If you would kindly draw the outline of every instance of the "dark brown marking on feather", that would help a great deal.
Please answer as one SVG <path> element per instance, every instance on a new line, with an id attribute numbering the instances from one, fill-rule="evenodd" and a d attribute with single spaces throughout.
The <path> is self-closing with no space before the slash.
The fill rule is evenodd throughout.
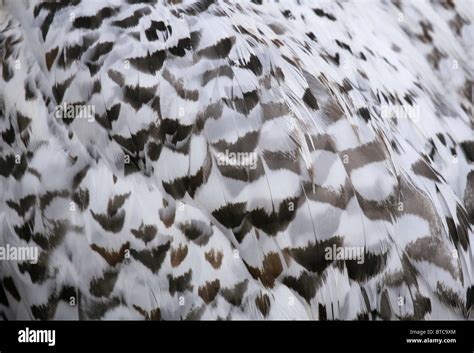
<path id="1" fill-rule="evenodd" d="M 304 103 L 305 102 L 307 106 L 314 110 L 318 110 L 319 108 L 318 104 L 316 99 L 309 88 L 308 87 L 305 91 L 303 98 Z"/>
<path id="2" fill-rule="evenodd" d="M 6 203 L 9 207 L 15 210 L 20 217 L 24 217 L 25 215 L 34 204 L 35 206 L 36 200 L 36 195 L 27 195 L 19 200 L 18 204 L 12 200 L 7 200 Z"/>
<path id="3" fill-rule="evenodd" d="M 313 12 L 320 17 L 325 17 L 332 21 L 336 21 L 336 19 L 332 14 L 328 13 L 327 13 L 323 10 L 318 8 L 314 8 L 316 9 L 313 9 Z"/>
<path id="4" fill-rule="evenodd" d="M 340 64 L 340 57 L 339 53 L 336 52 L 334 55 L 331 55 L 325 51 L 324 50 L 324 55 L 323 53 L 322 57 L 326 62 L 334 64 L 337 66 L 341 65 Z"/>
<path id="5" fill-rule="evenodd" d="M 278 151 L 274 152 L 274 151 L 265 150 L 263 153 L 263 158 L 265 161 L 267 166 L 272 170 L 276 170 L 285 169 L 293 172 L 299 175 L 300 171 L 300 163 L 296 156 L 297 151 L 292 152 L 295 154 L 292 154 Z"/>
<path id="6" fill-rule="evenodd" d="M 331 248 L 335 245 L 337 247 L 341 247 L 343 244 L 343 238 L 339 236 L 337 236 L 315 243 L 309 243 L 308 246 L 289 249 L 289 253 L 294 260 L 309 271 L 314 272 L 320 274 L 329 266 L 333 263 L 333 260 L 326 260 L 325 256 L 327 248 Z"/>
<path id="7" fill-rule="evenodd" d="M 278 23 L 271 23 L 267 25 L 273 32 L 279 36 L 281 36 L 285 34 L 286 32 L 286 30 L 284 26 Z"/>
<path id="8" fill-rule="evenodd" d="M 221 294 L 224 298 L 226 301 L 235 306 L 240 307 L 242 304 L 243 297 L 248 287 L 248 278 L 243 281 L 238 283 L 231 288 L 225 288 L 221 289 Z"/>
<path id="9" fill-rule="evenodd" d="M 206 305 L 201 305 L 199 306 L 194 306 L 189 312 L 184 319 L 184 320 L 189 321 L 194 321 L 201 320 L 203 315 L 206 310 Z"/>
<path id="10" fill-rule="evenodd" d="M 427 314 L 431 313 L 432 309 L 431 302 L 430 298 L 424 297 L 418 292 L 417 292 L 414 299 L 413 300 L 413 315 L 406 317 L 402 317 L 399 319 L 406 320 L 423 320 Z"/>
<path id="11" fill-rule="evenodd" d="M 242 223 L 239 227 L 234 228 L 232 231 L 236 239 L 241 244 L 243 240 L 248 233 L 253 229 L 253 224 L 249 221 L 249 217 L 245 217 Z"/>
<path id="12" fill-rule="evenodd" d="M 89 292 L 93 295 L 97 297 L 102 297 L 109 298 L 115 286 L 115 284 L 118 278 L 119 272 L 112 269 L 113 270 L 108 270 L 104 272 L 103 276 L 99 278 L 95 278 L 91 281 L 90 286 Z"/>
<path id="13" fill-rule="evenodd" d="M 469 25 L 471 21 L 463 19 L 459 14 L 460 13 L 456 13 L 456 15 L 449 21 L 449 25 L 451 29 L 453 29 L 458 36 L 461 36 L 461 32 L 464 25 L 467 24 Z"/>
<path id="14" fill-rule="evenodd" d="M 130 249 L 130 253 L 132 257 L 141 262 L 141 263 L 152 271 L 152 273 L 157 273 L 160 269 L 163 262 L 170 247 L 171 242 L 169 241 L 164 244 L 150 250 L 141 250 L 139 251 L 134 249 Z"/>
<path id="15" fill-rule="evenodd" d="M 58 197 L 65 198 L 69 197 L 70 194 L 68 190 L 64 189 L 60 190 L 58 190 L 48 191 L 41 195 L 40 198 L 40 209 L 45 212 L 46 207 L 50 204 L 52 200 Z"/>
<path id="16" fill-rule="evenodd" d="M 42 10 L 43 10 L 51 12 L 56 12 L 64 8 L 65 8 L 78 5 L 80 2 L 80 0 L 66 0 L 68 1 L 54 2 L 43 2 L 36 5 L 33 12 L 35 19 L 39 14 Z"/>
<path id="17" fill-rule="evenodd" d="M 12 277 L 5 277 L 3 280 L 3 284 L 6 291 L 10 293 L 16 301 L 19 301 L 21 298 L 17 288 Z"/>
<path id="18" fill-rule="evenodd" d="M 206 304 L 210 303 L 214 300 L 218 293 L 220 288 L 220 283 L 219 279 L 215 279 L 214 281 L 210 282 L 211 281 L 206 282 L 203 286 L 199 287 L 198 292 L 198 294 Z"/>
<path id="19" fill-rule="evenodd" d="M 193 130 L 193 125 L 186 125 L 182 124 L 177 120 L 165 118 L 160 120 L 159 136 L 158 136 L 161 141 L 167 141 L 171 139 L 171 145 L 175 145 L 179 142 L 183 141 L 189 137 Z"/>
<path id="20" fill-rule="evenodd" d="M 474 309 L 474 285 L 467 288 L 466 295 L 466 312 L 472 312 L 472 309 Z M 1 286 L 0 288 L 1 290 Z"/>
<path id="21" fill-rule="evenodd" d="M 250 131 L 244 135 L 239 137 L 235 143 L 229 143 L 225 140 L 220 140 L 212 145 L 215 148 L 221 152 L 228 150 L 229 153 L 234 152 L 234 153 L 245 152 L 254 152 L 258 143 L 260 132 L 258 131 Z"/>
<path id="22" fill-rule="evenodd" d="M 92 94 L 100 93 L 101 91 L 101 81 L 99 80 L 98 80 L 94 81 L 94 82 L 92 90 Z"/>
<path id="23" fill-rule="evenodd" d="M 463 303 L 463 299 L 460 298 L 459 295 L 450 288 L 443 283 L 439 281 L 437 283 L 436 291 L 437 290 L 436 294 L 437 294 L 439 299 L 450 307 L 457 308 L 461 308 L 464 306 Z"/>
<path id="24" fill-rule="evenodd" d="M 207 156 L 201 168 L 194 175 L 190 175 L 175 179 L 171 182 L 162 182 L 165 191 L 177 199 L 183 198 L 186 192 L 193 198 L 196 192 L 203 184 L 207 182 L 211 171 L 212 164 L 209 156 Z"/>
<path id="25" fill-rule="evenodd" d="M 82 305 L 79 306 L 79 320 L 98 320 L 102 319 L 107 312 L 111 311 L 117 307 L 121 304 L 121 300 L 117 297 L 109 298 L 103 298 L 97 299 L 84 296 L 81 295 L 81 292 L 78 292 L 79 298 Z"/>
<path id="26" fill-rule="evenodd" d="M 144 226 L 143 221 L 138 229 L 132 229 L 131 231 L 134 236 L 139 239 L 143 240 L 146 244 L 153 240 L 155 237 L 157 233 L 157 229 L 155 225 L 145 225 Z"/>
<path id="27" fill-rule="evenodd" d="M 98 11 L 96 15 L 90 16 L 84 16 L 76 18 L 73 23 L 74 28 L 79 29 L 88 29 L 92 30 L 100 27 L 104 19 L 111 17 L 117 14 L 118 8 L 105 7 Z"/>
<path id="28" fill-rule="evenodd" d="M 187 38 L 183 38 L 178 41 L 177 45 L 168 49 L 171 54 L 175 56 L 182 57 L 186 55 L 186 51 L 190 50 L 191 48 L 191 40 L 188 36 Z"/>
<path id="29" fill-rule="evenodd" d="M 473 163 L 474 163 L 474 141 L 463 141 L 465 142 L 461 142 L 460 146 L 468 162 Z"/>
<path id="30" fill-rule="evenodd" d="M 50 27 L 55 15 L 55 13 L 56 12 L 52 11 L 48 13 L 48 14 L 45 18 L 41 26 L 41 31 L 43 39 L 44 41 L 46 37 Z"/>
<path id="31" fill-rule="evenodd" d="M 87 189 L 79 188 L 78 190 L 74 191 L 72 195 L 72 199 L 78 206 L 81 211 L 85 211 L 88 207 L 90 199 L 89 194 L 89 190 Z"/>
<path id="32" fill-rule="evenodd" d="M 112 23 L 115 26 L 122 28 L 129 28 L 137 26 L 142 16 L 148 15 L 151 13 L 151 9 L 148 7 L 144 7 L 142 8 L 137 10 L 131 15 L 127 17 L 120 20 L 117 20 Z"/>
<path id="33" fill-rule="evenodd" d="M 79 186 L 86 175 L 90 167 L 91 166 L 87 165 L 85 167 L 81 169 L 78 173 L 76 173 L 73 179 L 73 188 L 75 189 Z"/>
<path id="34" fill-rule="evenodd" d="M 188 271 L 182 275 L 177 277 L 174 277 L 170 274 L 166 275 L 169 283 L 169 292 L 173 297 L 175 293 L 187 291 L 187 290 L 192 291 L 193 287 L 191 283 L 192 277 L 192 269 L 188 269 L 190 270 Z"/>
<path id="35" fill-rule="evenodd" d="M 387 261 L 388 256 L 388 252 L 380 254 L 376 254 L 369 252 L 364 249 L 364 263 L 359 264 L 357 259 L 351 260 L 345 260 L 346 265 L 349 278 L 356 281 L 360 282 L 364 282 L 380 273 L 385 269 Z"/>
<path id="36" fill-rule="evenodd" d="M 117 103 L 109 109 L 106 109 L 106 112 L 107 118 L 110 124 L 114 121 L 117 121 L 120 114 L 121 107 L 121 103 Z"/>
<path id="37" fill-rule="evenodd" d="M 205 253 L 205 257 L 206 261 L 210 263 L 214 269 L 218 269 L 221 267 L 223 256 L 223 252 L 215 249 L 211 249 L 211 250 Z"/>
<path id="38" fill-rule="evenodd" d="M 454 9 L 456 8 L 454 0 L 444 0 L 446 1 L 441 1 L 440 4 L 441 5 L 447 10 Z"/>
<path id="39" fill-rule="evenodd" d="M 30 215 L 21 226 L 15 225 L 14 224 L 13 228 L 15 232 L 18 236 L 19 238 L 28 242 L 30 241 L 33 235 L 34 223 L 34 218 Z"/>
<path id="40" fill-rule="evenodd" d="M 250 266 L 246 264 L 247 268 L 254 279 L 259 279 L 265 287 L 273 288 L 275 284 L 275 280 L 279 277 L 283 270 L 283 269 L 279 254 L 278 253 L 272 252 L 266 254 L 262 263 L 262 268 L 254 267 Z"/>
<path id="41" fill-rule="evenodd" d="M 162 75 L 163 78 L 174 88 L 176 92 L 181 98 L 186 100 L 197 101 L 199 97 L 199 93 L 198 90 L 189 90 L 185 88 L 184 83 L 180 80 L 176 80 L 176 78 L 172 75 L 170 71 L 166 69 L 164 69 Z"/>
<path id="42" fill-rule="evenodd" d="M 467 174 L 467 179 L 464 196 L 464 203 L 467 214 L 467 217 L 470 224 L 474 224 L 474 170 L 472 170 Z"/>
<path id="43" fill-rule="evenodd" d="M 411 258 L 417 261 L 427 261 L 451 273 L 454 278 L 459 278 L 460 275 L 452 263 L 452 257 L 450 252 L 446 252 L 444 244 L 439 238 L 431 236 L 425 236 L 427 237 L 420 238 L 415 241 L 410 242 L 406 247 L 406 251 L 408 255 Z"/>
<path id="44" fill-rule="evenodd" d="M 198 57 L 204 57 L 208 59 L 221 59 L 226 58 L 229 54 L 235 42 L 236 38 L 233 36 L 226 38 L 222 39 L 213 45 L 200 50 L 197 53 Z"/>
<path id="45" fill-rule="evenodd" d="M 267 43 L 260 32 L 258 33 L 261 35 L 256 35 L 253 33 L 248 29 L 243 26 L 239 25 L 235 26 L 234 24 L 233 29 L 238 33 L 242 33 L 240 34 L 246 35 L 250 37 L 256 42 L 261 44 L 266 45 Z"/>
<path id="46" fill-rule="evenodd" d="M 342 161 L 347 160 L 347 163 L 344 164 L 345 168 L 349 171 L 359 168 L 371 163 L 383 161 L 386 159 L 384 151 L 378 141 L 374 141 L 349 149 L 342 151 L 338 153 Z"/>
<path id="47" fill-rule="evenodd" d="M 147 154 L 151 161 L 156 161 L 159 159 L 163 145 L 162 144 L 158 144 L 152 141 L 148 143 L 147 148 Z"/>
<path id="48" fill-rule="evenodd" d="M 386 199 L 380 201 L 370 200 L 365 199 L 358 191 L 353 191 L 361 208 L 364 214 L 368 219 L 373 220 L 384 220 L 388 222 L 392 221 L 394 215 L 398 215 L 400 214 L 398 201 L 393 194 L 389 195 Z"/>
<path id="49" fill-rule="evenodd" d="M 318 303 L 318 317 L 320 321 L 327 321 L 327 315 L 326 306 L 320 303 Z"/>
<path id="50" fill-rule="evenodd" d="M 157 85 L 150 87 L 142 87 L 138 85 L 133 86 L 125 85 L 124 90 L 123 88 L 125 102 L 129 103 L 136 111 L 144 104 L 147 104 L 155 95 L 157 89 Z"/>
<path id="51" fill-rule="evenodd" d="M 100 42 L 102 43 L 98 43 L 90 50 L 92 50 L 92 54 L 91 55 L 90 60 L 94 62 L 98 60 L 101 56 L 105 55 L 111 51 L 115 43 L 111 42 Z"/>
<path id="52" fill-rule="evenodd" d="M 10 305 L 4 288 L 1 280 L 0 282 L 0 304 L 4 305 L 8 307 Z M 1 318 L 4 319 L 6 322 L 6 317 L 4 316 Z"/>
<path id="53" fill-rule="evenodd" d="M 439 182 L 440 182 L 440 180 L 438 176 L 434 170 L 424 159 L 419 159 L 417 162 L 412 165 L 412 169 L 415 174 L 418 175 L 423 176 L 434 181 Z"/>
<path id="54" fill-rule="evenodd" d="M 201 39 L 201 35 L 200 31 L 194 31 L 190 33 L 191 45 L 191 46 L 193 50 L 197 50 L 198 47 Z"/>
<path id="55" fill-rule="evenodd" d="M 158 35 L 157 35 L 156 31 L 164 32 L 168 32 L 170 36 L 172 34 L 172 30 L 171 26 L 167 25 L 162 21 L 151 21 L 151 23 L 150 27 L 145 30 L 145 34 L 148 40 L 150 41 L 154 41 L 159 39 Z"/>
<path id="56" fill-rule="evenodd" d="M 125 83 L 125 79 L 124 77 L 120 72 L 110 69 L 107 72 L 110 79 L 114 82 L 119 86 L 123 87 Z"/>
<path id="57" fill-rule="evenodd" d="M 234 77 L 234 73 L 231 67 L 227 65 L 225 65 L 207 71 L 203 73 L 201 85 L 204 86 L 212 80 L 219 77 L 227 77 L 231 79 Z"/>
<path id="58" fill-rule="evenodd" d="M 426 54 L 426 56 L 432 67 L 436 70 L 438 70 L 439 66 L 439 63 L 442 58 L 446 57 L 446 55 L 439 51 L 437 47 L 434 47 L 432 51 L 430 53 Z"/>
<path id="59" fill-rule="evenodd" d="M 104 230 L 114 233 L 119 233 L 122 229 L 124 224 L 126 213 L 124 210 L 121 210 L 112 216 L 104 214 L 97 214 L 90 210 L 93 217 L 100 225 Z"/>
<path id="60" fill-rule="evenodd" d="M 25 86 L 25 100 L 27 100 L 27 101 L 35 99 L 37 96 L 36 87 L 33 81 L 26 79 Z"/>
<path id="61" fill-rule="evenodd" d="M 2 134 L 2 138 L 7 144 L 11 146 L 15 140 L 15 131 L 12 123 L 10 123 L 9 128 L 3 131 Z"/>
<path id="62" fill-rule="evenodd" d="M 134 153 L 137 154 L 143 151 L 146 141 L 148 137 L 148 132 L 146 129 L 138 130 L 135 134 L 130 134 L 129 138 L 119 135 L 112 135 L 113 140 L 115 140 L 124 150 L 124 152 Z"/>
<path id="63" fill-rule="evenodd" d="M 304 270 L 298 277 L 291 276 L 287 276 L 282 280 L 283 284 L 290 288 L 294 290 L 301 296 L 309 303 L 315 295 L 318 288 L 322 285 L 323 281 L 326 281 L 326 277 L 325 272 L 321 275 L 312 274 Z"/>
<path id="64" fill-rule="evenodd" d="M 341 117 L 343 117 L 344 113 L 337 101 L 333 100 L 334 99 L 329 99 L 323 106 L 322 110 L 323 110 L 324 115 L 330 119 L 330 121 L 334 122 L 338 121 Z M 340 89 L 344 90 L 347 88 L 343 87 Z"/>
<path id="65" fill-rule="evenodd" d="M 237 164 L 233 165 L 224 163 L 223 164 L 217 161 L 217 167 L 222 175 L 223 176 L 228 178 L 242 181 L 247 182 L 252 182 L 256 180 L 265 175 L 265 171 L 262 162 L 260 158 L 258 158 L 255 164 L 255 168 L 249 164 L 245 165 L 241 165 Z M 234 163 L 233 161 L 229 163 Z"/>
<path id="66" fill-rule="evenodd" d="M 212 215 L 223 225 L 227 228 L 231 229 L 240 226 L 246 214 L 247 214 L 246 209 L 246 205 L 245 201 L 240 203 L 236 203 L 230 204 L 223 206 L 217 210 L 213 211 Z"/>
<path id="67" fill-rule="evenodd" d="M 199 220 L 191 220 L 191 222 L 181 223 L 178 226 L 179 228 L 184 234 L 188 239 L 194 242 L 198 245 L 203 246 L 207 244 L 209 240 L 213 233 L 212 227 L 204 222 Z"/>
<path id="68" fill-rule="evenodd" d="M 390 306 L 390 302 L 387 290 L 383 290 L 381 297 L 380 308 L 380 315 L 383 320 L 390 320 L 392 317 L 392 311 Z"/>
<path id="69" fill-rule="evenodd" d="M 56 101 L 59 105 L 62 102 L 64 95 L 67 89 L 68 88 L 75 77 L 76 76 L 72 75 L 61 83 L 56 82 L 52 89 Z"/>
<path id="70" fill-rule="evenodd" d="M 456 214 L 458 219 L 457 226 L 451 217 L 446 217 L 446 219 L 450 236 L 454 244 L 456 245 L 460 244 L 465 251 L 467 251 L 470 243 L 468 233 L 469 235 L 469 230 L 471 226 L 469 223 L 469 216 L 465 210 L 458 204 L 456 206 Z"/>
<path id="71" fill-rule="evenodd" d="M 293 219 L 295 215 L 298 204 L 298 197 L 291 197 L 281 201 L 277 211 L 273 210 L 269 215 L 266 210 L 262 208 L 253 209 L 249 214 L 249 220 L 255 227 L 262 230 L 269 235 L 272 236 L 276 235 L 280 231 L 285 230 Z"/>
<path id="72" fill-rule="evenodd" d="M 115 233 L 119 232 L 123 227 L 124 222 L 126 213 L 125 214 L 125 210 L 119 210 L 130 195 L 130 191 L 129 193 L 119 195 L 115 195 L 113 198 L 109 199 L 107 210 L 107 214 L 97 214 L 90 210 L 93 217 L 102 227 L 105 230 Z"/>
<path id="73" fill-rule="evenodd" d="M 31 119 L 28 117 L 22 114 L 21 114 L 18 110 L 16 114 L 17 120 L 17 122 L 20 133 L 27 129 L 31 122 Z"/>
<path id="74" fill-rule="evenodd" d="M 136 310 L 148 321 L 157 321 L 161 320 L 161 312 L 160 308 L 156 308 L 150 311 L 147 311 L 142 308 L 139 306 L 134 304 L 133 307 Z"/>
<path id="75" fill-rule="evenodd" d="M 369 122 L 370 119 L 371 121 L 371 116 L 369 110 L 365 107 L 361 107 L 363 108 L 359 108 L 357 112 L 365 121 L 365 122 Z"/>
<path id="76" fill-rule="evenodd" d="M 56 313 L 57 308 L 60 301 L 63 301 L 68 303 L 71 297 L 77 297 L 76 288 L 66 285 L 62 286 L 60 291 L 56 290 L 49 296 L 47 302 L 41 305 L 31 305 L 31 312 L 34 318 L 38 320 L 53 320 Z"/>
<path id="77" fill-rule="evenodd" d="M 188 253 L 188 246 L 185 244 L 180 244 L 178 248 L 172 248 L 170 258 L 171 266 L 174 268 L 178 267 L 184 260 L 186 257 Z"/>
<path id="78" fill-rule="evenodd" d="M 164 224 L 166 228 L 169 228 L 174 222 L 176 209 L 174 205 L 170 205 L 164 198 L 163 200 L 163 205 L 164 207 L 159 210 L 159 215 L 160 219 Z"/>
<path id="79" fill-rule="evenodd" d="M 270 311 L 271 304 L 270 299 L 268 295 L 264 293 L 260 293 L 255 299 L 255 303 L 257 307 L 265 318 L 268 315 Z"/>
<path id="80" fill-rule="evenodd" d="M 201 0 L 201 1 L 194 3 L 186 8 L 184 11 L 187 15 L 191 16 L 195 16 L 208 10 L 211 5 L 217 2 L 216 0 Z M 172 1 L 177 1 L 182 2 L 182 0 L 174 0 Z"/>
<path id="81" fill-rule="evenodd" d="M 45 58 L 48 71 L 50 70 L 54 61 L 55 60 L 59 50 L 59 47 L 57 47 L 46 53 Z"/>
<path id="82" fill-rule="evenodd" d="M 78 44 L 68 47 L 64 47 L 58 59 L 58 66 L 61 68 L 68 68 L 72 63 L 80 58 L 81 55 L 83 51 L 83 46 Z"/>
<path id="83" fill-rule="evenodd" d="M 341 48 L 346 50 L 350 52 L 352 55 L 352 51 L 349 45 L 341 41 L 337 40 L 335 40 L 337 45 Z"/>
<path id="84" fill-rule="evenodd" d="M 427 21 L 420 21 L 419 23 L 422 28 L 422 34 L 416 36 L 424 43 L 428 43 L 432 42 L 432 37 L 430 33 L 431 31 L 432 33 L 433 29 L 431 23 Z"/>
<path id="85" fill-rule="evenodd" d="M 277 102 L 270 102 L 268 103 L 262 103 L 261 105 L 263 117 L 265 120 L 269 120 L 287 115 L 290 113 L 288 106 L 286 104 Z"/>
<path id="86" fill-rule="evenodd" d="M 12 155 L 7 155 L 4 159 L 0 157 L 0 175 L 5 175 L 3 176 L 12 175 L 18 182 L 27 170 L 28 163 L 27 162 L 27 154 L 20 154 L 20 164 L 16 163 L 16 157 Z"/>
<path id="87" fill-rule="evenodd" d="M 29 262 L 23 262 L 18 264 L 18 269 L 23 275 L 26 271 L 30 276 L 30 278 L 33 283 L 41 284 L 48 279 L 51 275 L 49 268 L 49 254 L 45 252 L 40 252 L 37 263 L 34 264 Z"/>
<path id="88" fill-rule="evenodd" d="M 158 50 L 152 53 L 147 50 L 147 56 L 130 58 L 129 61 L 132 66 L 138 70 L 142 72 L 147 73 L 154 74 L 161 69 L 166 58 L 166 51 L 162 50 Z"/>
<path id="89" fill-rule="evenodd" d="M 256 76 L 260 76 L 262 73 L 262 65 L 259 59 L 256 55 L 252 54 L 249 59 L 249 60 L 242 63 L 239 63 L 238 67 L 247 69 L 253 72 Z"/>

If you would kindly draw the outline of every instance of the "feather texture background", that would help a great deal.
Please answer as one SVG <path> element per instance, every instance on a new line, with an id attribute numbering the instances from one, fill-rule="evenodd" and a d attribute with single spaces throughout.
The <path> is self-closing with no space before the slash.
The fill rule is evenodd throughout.
<path id="1" fill-rule="evenodd" d="M 39 247 L 39 263 L 0 261 L 0 316 L 6 319 L 464 319 L 472 317 L 473 286 L 474 150 L 472 109 L 473 15 L 472 2 L 382 1 L 339 2 L 319 1 L 243 2 L 239 1 L 69 1 L 55 2 L 3 1 L 0 10 L 0 127 L 1 245 Z M 57 106 L 63 104 L 93 107 L 94 119 L 56 119 Z M 326 258 L 326 248 L 364 248 L 364 261 Z M 242 153 L 242 163 L 229 163 L 229 153 Z M 255 165 L 246 163 L 254 155 Z"/>

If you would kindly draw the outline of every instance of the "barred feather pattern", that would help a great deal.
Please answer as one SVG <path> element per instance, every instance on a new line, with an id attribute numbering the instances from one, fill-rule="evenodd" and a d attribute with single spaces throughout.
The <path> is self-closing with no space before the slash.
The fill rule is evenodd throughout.
<path id="1" fill-rule="evenodd" d="M 78 1 L 44 2 L 3 0 L 0 6 L 0 206 L 1 246 L 34 246 L 39 248 L 39 262 L 0 261 L 0 317 L 4 319 L 140 319 L 189 320 L 240 319 L 339 319 L 343 320 L 472 319 L 473 292 L 474 148 L 472 109 L 474 13 L 470 1 L 364 1 L 358 2 L 300 1 Z M 63 103 L 94 106 L 94 119 L 56 119 L 55 108 Z M 364 261 L 326 258 L 325 249 L 335 247 L 364 247 Z M 219 155 L 231 152 L 256 154 L 255 166 L 219 163 Z M 417 108 L 419 119 L 407 119 L 399 109 L 386 116 L 383 105 Z"/>

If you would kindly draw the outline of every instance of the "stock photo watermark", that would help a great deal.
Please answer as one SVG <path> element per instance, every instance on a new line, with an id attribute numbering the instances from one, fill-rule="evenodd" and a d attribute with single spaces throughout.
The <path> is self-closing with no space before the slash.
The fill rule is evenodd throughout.
<path id="1" fill-rule="evenodd" d="M 398 119 L 406 119 L 411 120 L 415 122 L 419 121 L 421 117 L 420 109 L 420 105 L 414 105 L 412 106 L 408 104 L 398 105 L 386 104 L 382 104 L 380 108 L 381 114 L 382 119 L 392 119 L 390 118 Z"/>
<path id="2" fill-rule="evenodd" d="M 31 329 L 27 327 L 23 330 L 19 330 L 18 335 L 18 343 L 46 343 L 49 347 L 55 346 L 56 342 L 56 330 L 43 330 Z"/>
<path id="3" fill-rule="evenodd" d="M 325 248 L 325 260 L 331 261 L 338 260 L 357 260 L 357 263 L 360 264 L 364 263 L 364 247 L 339 247 L 335 244 L 332 245 L 334 246 Z"/>
<path id="4" fill-rule="evenodd" d="M 218 165 L 225 166 L 223 165 L 232 166 L 238 166 L 247 167 L 250 169 L 257 169 L 257 154 L 254 152 L 231 152 L 226 149 L 224 153 L 217 153 L 217 161 Z"/>

